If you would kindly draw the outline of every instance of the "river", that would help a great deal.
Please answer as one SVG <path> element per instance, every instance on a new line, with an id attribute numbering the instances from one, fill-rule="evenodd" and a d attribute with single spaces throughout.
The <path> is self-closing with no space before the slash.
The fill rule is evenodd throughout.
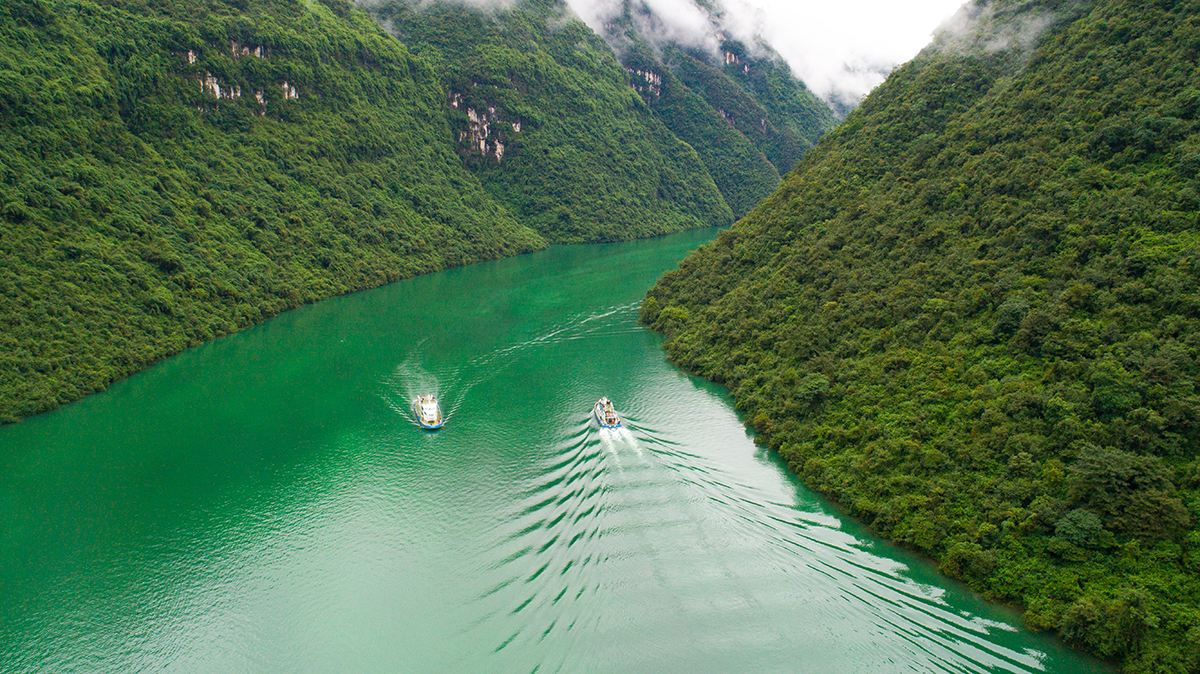
<path id="1" fill-rule="evenodd" d="M 724 391 L 666 364 L 658 336 L 636 323 L 637 304 L 655 279 L 715 232 L 705 231 L 625 244 L 556 247 L 536 254 L 437 273 L 296 310 L 247 331 L 195 348 L 89 398 L 0 431 L 0 670 L 7 672 L 900 672 L 1091 672 L 1109 669 L 1021 626 L 1019 614 L 982 601 L 917 558 L 869 534 L 798 483 L 772 454 L 753 444 Z M 427 432 L 413 424 L 408 401 L 426 391 L 438 394 L 449 419 L 441 431 Z M 598 429 L 589 410 L 601 395 L 611 398 L 627 423 L 620 429 Z"/>

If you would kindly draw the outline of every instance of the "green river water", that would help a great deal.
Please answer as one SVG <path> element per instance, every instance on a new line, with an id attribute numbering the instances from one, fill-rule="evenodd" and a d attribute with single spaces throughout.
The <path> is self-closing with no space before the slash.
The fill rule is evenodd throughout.
<path id="1" fill-rule="evenodd" d="M 307 307 L 181 355 L 80 402 L 0 431 L 0 672 L 873 672 L 1108 671 L 1104 667 L 1022 627 L 1018 614 L 986 603 L 936 574 L 928 563 L 870 535 L 799 484 L 771 454 L 753 444 L 724 392 L 665 363 L 659 337 L 636 323 L 637 304 L 655 279 L 715 232 L 706 231 L 626 244 L 559 247 L 533 255 L 447 271 Z M 444 429 L 429 433 L 414 425 L 409 401 L 422 392 L 436 392 L 449 416 Z M 599 429 L 589 411 L 600 396 L 610 397 L 627 422 L 623 429 Z"/>

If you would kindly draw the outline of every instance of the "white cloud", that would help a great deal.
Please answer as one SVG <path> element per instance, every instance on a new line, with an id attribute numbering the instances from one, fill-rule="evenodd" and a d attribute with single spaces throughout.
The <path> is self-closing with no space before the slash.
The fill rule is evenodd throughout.
<path id="1" fill-rule="evenodd" d="M 758 33 L 785 58 L 797 76 L 820 96 L 856 100 L 882 81 L 892 68 L 911 59 L 931 41 L 934 30 L 953 15 L 964 0 L 920 0 L 916 2 L 898 2 L 886 0 L 851 0 L 844 2 L 805 0 L 723 0 L 722 27 L 743 41 Z M 705 42 L 702 36 L 710 31 L 707 16 L 690 0 L 644 0 L 664 21 L 665 38 L 702 46 Z M 619 11 L 621 0 L 566 0 L 573 10 L 594 30 L 601 33 L 604 20 Z"/>
<path id="2" fill-rule="evenodd" d="M 644 24 L 640 26 L 643 35 L 653 35 L 663 41 L 673 41 L 681 44 L 716 47 L 716 41 L 713 37 L 713 27 L 708 14 L 691 0 L 641 0 L 657 20 L 653 26 L 644 22 L 645 16 L 635 12 L 635 20 L 642 19 Z M 622 1 L 618 0 L 564 0 L 589 27 L 599 34 L 604 34 L 603 24 L 621 12 Z"/>
<path id="3" fill-rule="evenodd" d="M 958 11 L 964 0 L 919 0 L 899 3 L 894 0 L 847 0 L 840 2 L 809 0 L 716 0 L 725 8 L 721 28 L 749 45 L 754 34 L 760 35 L 786 59 L 793 71 L 811 90 L 825 98 L 856 101 L 880 83 L 894 67 L 911 59 L 932 40 L 933 32 Z M 654 26 L 659 38 L 699 47 L 716 48 L 713 27 L 707 14 L 691 0 L 634 0 L 645 3 L 662 22 Z M 604 35 L 603 24 L 620 12 L 623 0 L 565 0 L 566 4 L 594 31 Z M 450 0 L 483 7 L 513 6 L 517 0 Z M 411 0 L 421 5 L 434 0 Z"/>
<path id="4" fill-rule="evenodd" d="M 1028 51 L 1055 20 L 1055 14 L 1044 11 L 1028 11 L 998 19 L 996 5 L 990 0 L 984 3 L 965 6 L 942 26 L 936 43 L 938 48 L 969 52 L 973 50 L 996 51 L 1018 48 Z"/>
<path id="5" fill-rule="evenodd" d="M 840 91 L 855 98 L 865 94 L 881 82 L 892 68 L 911 59 L 932 40 L 933 32 L 963 4 L 962 0 L 922 0 L 918 2 L 898 2 L 886 0 L 855 0 L 839 3 L 787 0 L 726 0 L 732 14 L 746 15 L 755 10 L 764 18 L 758 32 L 788 61 L 794 72 L 813 90 L 823 96 Z"/>

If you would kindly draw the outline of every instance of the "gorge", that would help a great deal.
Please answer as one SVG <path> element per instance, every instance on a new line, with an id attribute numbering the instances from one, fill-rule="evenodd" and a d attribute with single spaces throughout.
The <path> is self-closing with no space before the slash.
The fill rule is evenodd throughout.
<path id="1" fill-rule="evenodd" d="M 662 602 L 643 625 L 668 644 L 669 615 L 708 615 L 684 635 L 708 634 L 724 610 L 751 617 L 682 662 L 719 665 L 721 644 L 748 646 L 752 633 L 779 635 L 761 650 L 730 648 L 734 655 L 792 662 L 785 646 L 798 634 L 847 646 L 834 622 L 808 633 L 803 611 L 845 598 L 870 638 L 833 668 L 858 671 L 873 655 L 957 670 L 1092 669 L 1013 621 L 1137 672 L 1200 672 L 1200 7 L 1195 2 L 972 0 L 919 57 L 899 68 L 839 124 L 768 46 L 713 35 L 712 48 L 653 38 L 648 7 L 629 3 L 594 33 L 556 0 L 528 0 L 499 8 L 343 0 L 11 0 L 0 7 L 0 430 L 5 466 L 7 629 L 17 661 L 70 669 L 134 643 L 129 653 L 188 670 L 178 645 L 136 617 L 178 617 L 210 641 L 198 641 L 195 663 L 251 663 L 253 646 L 222 650 L 246 619 L 269 642 L 271 615 L 309 620 L 288 627 L 311 637 L 321 606 L 370 591 L 335 592 L 360 567 L 397 601 L 373 604 L 380 612 L 411 604 L 438 620 L 433 597 L 456 596 L 450 621 L 513 627 L 492 652 L 524 644 L 513 665 L 569 669 L 613 657 L 653 669 L 646 645 L 576 651 L 577 625 L 617 628 L 640 589 Z M 411 382 L 444 385 L 463 405 L 458 443 L 415 438 L 399 413 Z M 853 551 L 884 546 L 880 534 L 983 596 L 1018 606 L 1021 619 L 941 600 L 918 558 L 892 548 L 881 558 Z M 423 558 L 399 553 L 417 539 L 458 574 L 497 581 L 466 600 L 448 575 L 410 592 L 398 580 Z M 563 245 L 729 228 L 680 262 L 675 239 L 594 249 L 619 252 L 612 269 Z M 364 361 L 328 342 L 339 328 L 295 333 L 279 327 L 346 306 L 376 332 L 355 333 Z M 636 433 L 614 439 L 571 415 L 604 394 L 628 407 Z M 446 501 L 411 532 L 455 532 L 502 556 L 479 562 L 450 538 L 407 537 L 400 523 L 423 499 Z M 543 437 L 508 425 L 523 413 L 510 396 L 534 380 L 543 391 L 529 414 L 551 415 Z M 686 371 L 728 388 L 729 397 L 648 357 L 659 343 L 632 318 L 661 333 L 668 358 Z M 323 638 L 373 642 L 348 608 Z M 696 436 L 689 406 L 721 419 L 721 441 Z M 70 605 L 124 607 L 123 619 L 89 633 L 103 611 L 71 613 Z M 562 259 L 526 287 L 519 260 Z M 241 604 L 202 579 L 241 579 L 237 590 L 257 599 Z M 466 484 L 429 469 L 469 456 Z M 721 574 L 724 590 L 712 595 L 676 591 Z M 812 494 L 821 494 L 871 531 L 849 528 Z M 402 638 L 411 615 L 386 615 L 385 638 Z M 783 570 L 758 594 L 742 571 Z M 109 644 L 94 651 L 59 649 L 103 632 Z M 380 307 L 354 297 L 314 303 L 382 285 Z M 737 435 L 732 403 L 766 450 Z M 658 523 L 678 536 L 657 549 L 646 529 Z M 625 371 L 626 397 L 594 381 Z M 618 369 L 572 376 L 591 356 Z M 540 661 L 532 624 L 557 646 Z M 643 380 L 680 384 L 657 395 L 632 384 Z M 455 528 L 479 516 L 499 536 Z M 358 522 L 379 536 L 356 538 L 337 522 Z M 401 489 L 370 476 L 419 475 Z M 171 380 L 188 359 L 221 355 Z M 809 597 L 790 568 L 827 592 Z M 779 476 L 775 457 L 813 493 Z M 196 575 L 154 574 L 179 562 Z M 779 631 L 740 629 L 766 617 Z M 375 556 L 410 560 L 402 573 Z M 162 582 L 141 594 L 138 573 Z M 141 382 L 169 381 L 139 399 Z M 831 586 L 811 574 L 854 578 Z M 615 591 L 615 604 L 583 599 Z"/>

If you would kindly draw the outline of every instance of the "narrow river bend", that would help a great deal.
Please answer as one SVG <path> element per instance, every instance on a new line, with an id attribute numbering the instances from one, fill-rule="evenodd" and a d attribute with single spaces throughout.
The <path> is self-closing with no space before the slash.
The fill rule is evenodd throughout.
<path id="1" fill-rule="evenodd" d="M 1019 615 L 982 602 L 936 575 L 929 565 L 868 534 L 797 483 L 771 455 L 753 444 L 722 390 L 681 373 L 665 362 L 658 337 L 636 323 L 637 304 L 655 279 L 715 232 L 707 231 L 625 244 L 561 247 L 528 256 L 442 272 L 308 307 L 191 351 L 71 406 L 0 431 L 0 672 L 847 672 L 1093 672 L 1107 669 L 1021 627 Z M 429 433 L 413 424 L 408 401 L 425 391 L 437 393 L 450 417 L 442 431 Z M 588 412 L 600 396 L 610 397 L 627 422 L 623 429 L 599 429 Z"/>

